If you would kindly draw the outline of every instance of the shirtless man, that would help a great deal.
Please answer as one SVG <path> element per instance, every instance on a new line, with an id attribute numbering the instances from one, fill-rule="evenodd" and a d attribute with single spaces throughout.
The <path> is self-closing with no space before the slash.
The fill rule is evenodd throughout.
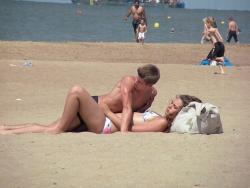
<path id="1" fill-rule="evenodd" d="M 212 17 L 208 17 L 205 22 L 208 30 L 208 35 L 210 38 L 212 42 L 213 47 L 209 53 L 207 57 L 207 59 L 211 62 L 216 60 L 217 66 L 218 64 L 221 72 L 219 73 L 223 74 L 225 73 L 223 67 L 222 67 L 224 63 L 224 59 L 225 47 L 223 43 L 223 39 L 217 27 L 215 19 Z"/>
<path id="2" fill-rule="evenodd" d="M 239 29 L 237 25 L 237 24 L 233 18 L 234 17 L 229 17 L 228 22 L 229 20 L 228 27 L 228 31 L 227 42 L 230 43 L 232 37 L 233 37 L 235 42 L 238 43 L 238 39 L 237 35 L 239 34 Z"/>
<path id="3" fill-rule="evenodd" d="M 138 40 L 137 31 L 137 27 L 139 26 L 141 18 L 142 19 L 144 19 L 146 26 L 147 24 L 147 22 L 145 10 L 141 5 L 140 7 L 140 1 L 138 0 L 134 0 L 134 5 L 129 9 L 127 14 L 124 19 L 127 20 L 130 15 L 132 15 L 132 20 L 133 18 L 132 24 L 134 31 L 135 38 L 136 42 L 140 42 Z"/>
<path id="4" fill-rule="evenodd" d="M 129 127 L 131 123 L 133 112 L 137 111 L 138 112 L 143 112 L 150 107 L 157 93 L 156 89 L 152 86 L 157 82 L 160 77 L 160 73 L 158 68 L 154 65 L 148 64 L 137 69 L 138 76 L 126 76 L 121 79 L 115 86 L 109 94 L 98 96 L 98 103 L 101 107 L 107 105 L 112 112 L 116 113 L 121 112 L 122 116 L 121 131 L 124 132 L 128 131 Z"/>
<path id="5" fill-rule="evenodd" d="M 40 125 L 35 123 L 31 124 L 14 125 L 6 126 L 0 126 L 3 130 L 0 134 L 6 134 L 5 130 L 12 129 L 8 133 L 20 134 L 23 133 L 39 133 L 44 132 L 56 134 L 64 132 L 77 132 L 88 131 L 96 133 L 111 133 L 110 120 L 107 120 L 105 113 L 107 109 L 115 113 L 121 113 L 121 122 L 120 131 L 125 132 L 129 131 L 131 127 L 133 112 L 137 111 L 139 112 L 143 112 L 150 107 L 157 93 L 156 89 L 152 86 L 160 79 L 160 72 L 158 68 L 151 64 L 147 64 L 138 68 L 137 70 L 138 76 L 126 76 L 122 78 L 108 94 L 97 96 L 92 96 L 83 88 L 79 86 L 73 86 L 69 91 L 67 95 L 62 116 L 56 121 L 46 126 Z"/>

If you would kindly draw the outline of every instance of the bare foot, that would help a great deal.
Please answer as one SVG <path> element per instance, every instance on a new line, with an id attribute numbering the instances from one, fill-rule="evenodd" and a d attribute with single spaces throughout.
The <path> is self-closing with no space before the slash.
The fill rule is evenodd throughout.
<path id="1" fill-rule="evenodd" d="M 5 124 L 0 124 L 0 130 L 5 130 Z"/>
<path id="2" fill-rule="evenodd" d="M 226 73 L 225 72 L 219 73 L 221 72 L 214 72 L 214 74 L 219 74 L 226 75 Z"/>
<path id="3" fill-rule="evenodd" d="M 14 133 L 9 132 L 11 131 L 5 130 L 0 130 L 0 135 L 10 135 Z"/>

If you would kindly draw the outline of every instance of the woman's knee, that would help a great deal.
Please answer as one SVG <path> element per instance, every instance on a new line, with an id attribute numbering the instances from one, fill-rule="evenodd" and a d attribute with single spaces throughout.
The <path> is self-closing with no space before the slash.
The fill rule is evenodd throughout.
<path id="1" fill-rule="evenodd" d="M 80 86 L 78 85 L 76 85 L 72 87 L 69 92 L 71 95 L 81 95 L 87 92 L 86 91 L 86 90 Z"/>

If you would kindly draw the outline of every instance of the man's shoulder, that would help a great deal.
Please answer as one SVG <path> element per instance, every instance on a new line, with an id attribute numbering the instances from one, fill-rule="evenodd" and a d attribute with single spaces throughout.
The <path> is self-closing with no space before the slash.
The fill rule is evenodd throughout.
<path id="1" fill-rule="evenodd" d="M 143 6 L 139 6 L 140 11 L 141 10 L 144 10 L 144 7 Z"/>
<path id="2" fill-rule="evenodd" d="M 121 80 L 122 81 L 133 81 L 137 78 L 135 76 L 127 75 L 125 76 L 123 76 Z"/>
<path id="3" fill-rule="evenodd" d="M 136 77 L 134 76 L 125 76 L 120 80 L 121 86 L 126 87 L 133 87 L 135 83 L 136 79 Z"/>

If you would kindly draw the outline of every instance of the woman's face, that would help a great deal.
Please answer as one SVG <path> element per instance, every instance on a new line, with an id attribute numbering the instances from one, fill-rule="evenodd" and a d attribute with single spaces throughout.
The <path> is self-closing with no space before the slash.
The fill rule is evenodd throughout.
<path id="1" fill-rule="evenodd" d="M 169 104 L 166 109 L 165 114 L 166 115 L 169 117 L 173 117 L 174 118 L 182 108 L 183 107 L 183 103 L 181 99 L 180 98 L 176 98 L 172 100 L 171 100 Z"/>
<path id="2" fill-rule="evenodd" d="M 207 29 L 208 28 L 212 27 L 211 26 L 211 23 L 210 22 L 206 22 Z"/>

